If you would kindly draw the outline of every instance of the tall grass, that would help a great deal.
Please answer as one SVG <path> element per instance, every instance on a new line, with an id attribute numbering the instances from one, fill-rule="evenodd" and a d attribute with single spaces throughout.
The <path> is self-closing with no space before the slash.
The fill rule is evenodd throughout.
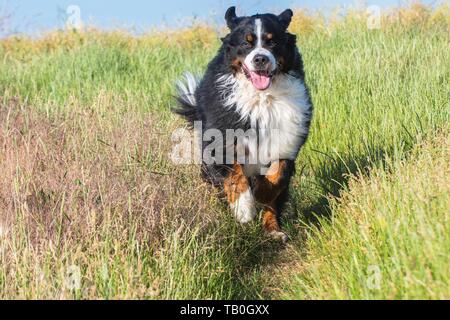
<path id="1" fill-rule="evenodd" d="M 307 254 L 302 260 L 302 267 L 295 270 L 291 275 L 282 296 L 293 299 L 450 299 L 449 284 L 450 217 L 449 210 L 450 192 L 449 181 L 450 167 L 448 161 L 450 157 L 449 135 L 447 131 L 421 143 L 413 149 L 408 161 L 388 161 L 387 169 L 376 168 L 369 175 L 352 179 L 347 189 L 339 200 L 334 199 L 330 205 L 334 215 L 331 222 L 323 221 L 321 229 L 314 227 L 308 228 Z"/>
<path id="2" fill-rule="evenodd" d="M 445 133 L 435 140 L 429 137 L 448 129 L 449 47 L 449 8 L 444 6 L 432 10 L 418 4 L 383 14 L 381 29 L 368 30 L 363 12 L 351 12 L 346 16 L 329 19 L 299 11 L 289 30 L 297 35 L 315 108 L 310 139 L 300 154 L 284 225 L 292 241 L 285 247 L 265 237 L 258 222 L 245 226 L 237 225 L 216 191 L 199 181 L 197 166 L 175 166 L 170 160 L 171 131 L 185 124 L 168 111 L 173 102 L 174 82 L 185 70 L 201 73 L 217 50 L 220 41 L 212 28 L 199 26 L 180 31 L 134 37 L 120 31 L 108 33 L 92 30 L 80 32 L 55 32 L 35 41 L 21 36 L 0 40 L 0 298 L 219 298 L 440 298 L 449 296 L 448 258 L 443 250 L 448 244 L 448 218 L 447 175 L 439 176 L 435 169 L 447 170 L 444 165 Z M 380 267 L 383 281 L 379 290 L 371 291 L 364 287 L 368 264 Z M 419 164 L 425 168 L 419 180 L 411 178 Z M 435 190 L 426 177 L 440 178 Z M 416 147 L 427 139 L 432 146 Z M 424 196 L 416 201 L 411 197 L 416 192 Z M 395 224 L 400 224 L 402 232 L 396 232 Z M 439 200 L 432 200 L 437 189 Z"/>

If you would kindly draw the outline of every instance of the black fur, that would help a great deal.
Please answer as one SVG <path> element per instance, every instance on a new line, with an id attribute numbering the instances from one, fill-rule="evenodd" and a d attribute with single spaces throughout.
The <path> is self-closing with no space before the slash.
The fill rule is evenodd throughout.
<path id="1" fill-rule="evenodd" d="M 240 115 L 232 108 L 225 108 L 223 102 L 223 97 L 231 93 L 218 87 L 217 80 L 220 75 L 242 73 L 241 65 L 237 62 L 242 61 L 253 48 L 249 42 L 245 40 L 247 35 L 253 32 L 255 18 L 263 21 L 265 31 L 273 35 L 272 39 L 264 39 L 263 47 L 271 51 L 279 64 L 276 73 L 288 73 L 304 82 L 304 71 L 302 57 L 296 45 L 296 36 L 286 31 L 292 18 L 292 12 L 289 8 L 279 15 L 269 14 L 259 14 L 248 17 L 236 17 L 235 8 L 231 7 L 226 11 L 225 20 L 231 32 L 222 39 L 222 44 L 217 54 L 208 65 L 206 71 L 195 92 L 195 105 L 187 101 L 181 94 L 178 98 L 178 108 L 174 111 L 183 117 L 192 125 L 194 121 L 202 121 L 203 132 L 211 128 L 220 130 L 225 137 L 225 129 L 241 129 L 246 130 L 250 128 L 249 120 L 242 120 Z M 230 164 L 217 165 L 219 164 L 209 165 L 203 164 L 202 169 L 203 177 L 215 185 L 220 185 L 231 168 Z M 293 161 L 289 167 L 287 184 L 294 171 Z M 203 144 L 203 149 L 212 142 L 206 140 Z M 283 202 L 282 196 L 278 204 L 281 208 Z M 222 155 L 216 155 L 219 159 Z M 303 141 L 306 141 L 306 134 Z M 307 124 L 309 128 L 309 119 Z"/>
<path id="2" fill-rule="evenodd" d="M 192 128 L 194 122 L 200 120 L 197 111 L 197 106 L 184 99 L 181 97 L 176 97 L 178 103 L 178 107 L 173 109 L 172 111 L 186 119 L 190 127 Z"/>

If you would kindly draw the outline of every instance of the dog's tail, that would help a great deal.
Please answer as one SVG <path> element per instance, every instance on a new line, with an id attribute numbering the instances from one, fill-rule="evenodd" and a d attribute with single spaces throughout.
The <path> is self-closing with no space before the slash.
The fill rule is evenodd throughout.
<path id="1" fill-rule="evenodd" d="M 193 126 L 194 122 L 200 120 L 200 116 L 198 112 L 197 106 L 197 102 L 195 97 L 195 93 L 199 82 L 199 79 L 190 73 L 185 73 L 182 79 L 177 81 L 177 97 L 178 105 L 172 109 L 173 112 L 185 118 L 188 122 L 190 126 Z"/>

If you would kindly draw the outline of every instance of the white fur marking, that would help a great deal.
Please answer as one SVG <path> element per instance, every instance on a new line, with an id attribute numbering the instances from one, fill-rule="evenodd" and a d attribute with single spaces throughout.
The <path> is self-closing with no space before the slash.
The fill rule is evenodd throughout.
<path id="1" fill-rule="evenodd" d="M 250 188 L 250 186 L 246 191 L 240 194 L 238 199 L 234 203 L 230 204 L 231 209 L 232 209 L 237 220 L 241 223 L 247 223 L 253 220 L 256 214 L 255 202 Z"/>
<path id="2" fill-rule="evenodd" d="M 183 77 L 183 78 L 177 81 L 177 88 L 180 98 L 184 100 L 186 102 L 192 105 L 196 105 L 195 92 L 197 88 L 199 81 L 199 79 L 192 74 L 188 72 L 186 72 Z"/>
<path id="3" fill-rule="evenodd" d="M 261 19 L 255 19 L 255 29 L 254 31 L 256 35 L 257 40 L 255 49 L 252 50 L 247 56 L 244 61 L 244 63 L 252 72 L 256 69 L 253 64 L 253 60 L 256 55 L 263 55 L 267 57 L 270 61 L 271 65 L 271 73 L 275 70 L 277 66 L 276 60 L 273 54 L 268 50 L 262 47 L 262 40 L 263 28 Z"/>
<path id="4" fill-rule="evenodd" d="M 262 46 L 262 23 L 261 19 L 256 19 L 255 22 L 255 33 L 257 37 L 257 48 L 261 48 Z"/>
<path id="5" fill-rule="evenodd" d="M 270 161 L 285 159 L 295 160 L 298 152 L 303 143 L 303 136 L 307 135 L 308 129 L 306 122 L 311 119 L 312 111 L 304 83 L 299 79 L 287 74 L 280 74 L 275 77 L 271 86 L 263 91 L 255 89 L 251 83 L 242 73 L 235 76 L 230 74 L 221 76 L 218 80 L 219 87 L 223 88 L 223 92 L 231 92 L 227 96 L 223 95 L 224 105 L 230 108 L 235 108 L 240 115 L 242 120 L 249 120 L 252 127 L 267 133 L 260 140 L 258 146 L 258 154 L 268 155 Z M 270 133 L 275 128 L 278 138 L 274 140 Z M 250 175 L 257 174 L 252 170 L 245 171 Z"/>
<path id="6" fill-rule="evenodd" d="M 272 72 L 276 69 L 277 65 L 276 60 L 272 53 L 268 50 L 264 48 L 256 48 L 250 52 L 246 57 L 244 60 L 245 65 L 249 68 L 250 71 L 255 71 L 256 69 L 254 65 L 253 64 L 253 60 L 256 55 L 263 55 L 267 57 L 269 59 L 271 68 L 270 71 Z"/>

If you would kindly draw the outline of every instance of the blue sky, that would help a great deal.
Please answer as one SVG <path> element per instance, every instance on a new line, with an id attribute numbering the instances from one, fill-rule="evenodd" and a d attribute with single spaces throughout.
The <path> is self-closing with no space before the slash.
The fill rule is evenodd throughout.
<path id="1" fill-rule="evenodd" d="M 374 0 L 370 1 L 340 0 L 245 0 L 193 0 L 189 1 L 181 0 L 154 0 L 150 1 L 136 0 L 68 0 L 0 0 L 0 17 L 6 13 L 12 16 L 7 21 L 6 29 L 3 33 L 20 32 L 35 35 L 43 31 L 50 30 L 62 27 L 67 19 L 66 9 L 71 5 L 77 5 L 80 9 L 81 19 L 84 24 L 93 25 L 101 28 L 108 29 L 119 27 L 131 29 L 137 32 L 142 32 L 152 28 L 177 27 L 189 24 L 194 18 L 218 24 L 222 24 L 224 11 L 230 6 L 235 4 L 238 8 L 238 14 L 251 14 L 270 11 L 275 12 L 281 11 L 287 8 L 307 8 L 311 10 L 320 10 L 326 12 L 338 6 L 342 7 L 376 5 L 383 7 L 389 7 L 404 3 L 404 0 Z M 432 3 L 437 1 L 421 1 L 427 3 Z M 0 24 L 0 34 L 3 32 Z"/>

